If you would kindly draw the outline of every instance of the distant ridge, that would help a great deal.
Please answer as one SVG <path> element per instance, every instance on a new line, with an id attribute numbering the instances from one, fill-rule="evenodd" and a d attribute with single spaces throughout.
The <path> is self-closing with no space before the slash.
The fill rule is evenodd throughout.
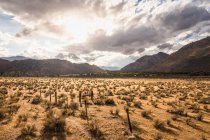
<path id="1" fill-rule="evenodd" d="M 148 69 L 148 71 L 159 72 L 210 72 L 210 37 L 208 37 L 201 40 L 194 42 L 191 43 L 182 47 L 181 49 L 176 52 L 172 53 L 164 62 L 156 66 L 151 67 L 153 68 Z"/>
<path id="2" fill-rule="evenodd" d="M 177 72 L 210 72 L 210 36 L 195 42 L 193 42 L 184 46 L 176 52 L 175 52 L 170 55 L 168 55 L 164 53 L 159 53 L 154 55 L 148 56 L 144 56 L 140 58 L 135 62 L 128 65 L 121 69 L 121 71 L 126 72 Z"/>
<path id="3" fill-rule="evenodd" d="M 9 57 L 1 57 L 0 59 L 2 59 L 10 61 L 19 60 L 23 60 L 30 59 L 30 58 L 22 56 L 13 56 Z"/>
<path id="4" fill-rule="evenodd" d="M 20 60 L 11 61 L 0 59 L 0 71 L 2 75 L 17 76 L 44 76 L 63 75 L 74 74 L 93 73 L 101 73 L 105 71 L 94 65 L 90 65 L 86 63 L 80 64 L 71 63 L 71 62 L 64 60 L 55 59 L 37 60 L 32 59 Z"/>
<path id="5" fill-rule="evenodd" d="M 169 55 L 165 53 L 161 52 L 157 53 L 159 54 L 151 55 L 147 55 L 140 58 L 133 63 L 131 63 L 121 69 L 121 71 L 126 72 L 132 72 L 145 71 L 147 69 L 151 68 L 153 66 L 158 64 L 162 62 L 166 59 L 167 59 Z"/>

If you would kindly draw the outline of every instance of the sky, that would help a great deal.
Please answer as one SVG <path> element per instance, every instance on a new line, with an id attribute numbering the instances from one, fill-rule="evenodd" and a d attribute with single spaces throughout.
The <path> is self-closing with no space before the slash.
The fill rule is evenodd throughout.
<path id="1" fill-rule="evenodd" d="M 206 37 L 210 35 L 210 0 L 0 0 L 0 57 L 14 56 L 19 55 L 36 59 L 62 59 L 70 61 L 74 63 L 87 63 L 96 65 L 102 67 L 107 67 L 115 69 L 119 69 L 145 55 L 151 55 L 160 52 L 164 52 L 170 54 L 176 51 L 186 44 Z"/>

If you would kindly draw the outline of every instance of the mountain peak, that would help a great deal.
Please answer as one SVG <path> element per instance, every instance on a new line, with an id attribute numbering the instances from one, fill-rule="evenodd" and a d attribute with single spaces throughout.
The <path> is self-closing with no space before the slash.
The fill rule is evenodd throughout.
<path id="1" fill-rule="evenodd" d="M 1 74 L 6 75 L 17 76 L 44 76 L 63 75 L 76 74 L 95 73 L 100 73 L 105 71 L 101 69 L 99 67 L 87 64 L 77 64 L 69 62 L 70 61 L 55 59 L 49 59 L 39 60 L 31 59 L 21 60 L 9 61 L 0 59 L 0 70 Z"/>
<path id="2" fill-rule="evenodd" d="M 135 71 L 143 71 L 141 70 L 145 71 L 144 70 L 158 64 L 166 59 L 169 55 L 165 53 L 161 52 L 158 53 L 153 55 L 147 55 L 140 58 L 133 63 L 130 64 L 122 68 L 121 71 L 126 71 L 130 72 Z"/>
<path id="3" fill-rule="evenodd" d="M 9 61 L 22 60 L 30 59 L 30 58 L 22 56 L 16 55 L 18 56 L 5 57 L 1 57 L 1 59 L 8 60 Z"/>

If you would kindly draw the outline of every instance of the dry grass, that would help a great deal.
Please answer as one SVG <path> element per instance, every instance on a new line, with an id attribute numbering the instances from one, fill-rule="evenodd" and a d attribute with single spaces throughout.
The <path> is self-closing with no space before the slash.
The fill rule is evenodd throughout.
<path id="1" fill-rule="evenodd" d="M 208 79 L 116 79 L 95 79 L 73 78 L 0 78 L 0 139 L 78 139 L 82 140 L 91 139 L 120 139 L 124 140 L 129 139 L 154 139 L 158 140 L 177 139 L 210 139 L 210 80 Z M 124 109 L 125 106 L 129 107 L 130 125 L 132 128 L 132 134 L 130 131 L 127 115 Z"/>

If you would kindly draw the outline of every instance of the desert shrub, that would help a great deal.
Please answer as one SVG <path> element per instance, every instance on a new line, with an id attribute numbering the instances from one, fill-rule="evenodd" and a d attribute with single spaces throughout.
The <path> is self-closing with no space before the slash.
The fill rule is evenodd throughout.
<path id="1" fill-rule="evenodd" d="M 185 116 L 186 116 L 186 113 L 184 109 L 182 108 L 178 108 L 171 110 L 167 110 L 167 112 L 178 115 Z"/>
<path id="2" fill-rule="evenodd" d="M 157 101 L 151 101 L 152 107 L 153 105 L 156 109 L 158 106 Z"/>
<path id="3" fill-rule="evenodd" d="M 165 123 L 165 122 L 158 120 L 156 120 L 154 124 L 154 127 L 158 130 L 159 130 L 170 133 L 171 134 L 177 134 L 171 129 L 167 128 L 167 127 Z"/>
<path id="4" fill-rule="evenodd" d="M 158 133 L 155 137 L 155 140 L 162 140 L 163 138 L 163 136 L 162 135 Z"/>
<path id="5" fill-rule="evenodd" d="M 162 121 L 158 120 L 156 120 L 154 124 L 154 126 L 156 129 L 163 130 L 166 128 L 166 124 Z"/>
<path id="6" fill-rule="evenodd" d="M 10 99 L 8 103 L 9 104 L 17 103 L 19 100 L 19 98 L 14 95 L 13 95 L 9 97 L 11 98 Z"/>
<path id="7" fill-rule="evenodd" d="M 47 113 L 47 118 L 45 119 L 44 126 L 41 133 L 42 133 L 42 136 L 46 138 L 46 137 L 50 138 L 49 137 L 57 136 L 61 137 L 65 137 L 66 129 L 66 123 L 65 118 L 61 116 L 57 116 L 53 111 L 49 111 L 48 115 Z"/>
<path id="8" fill-rule="evenodd" d="M 173 115 L 172 118 L 173 121 L 175 121 L 179 120 L 180 116 L 178 115 Z"/>
<path id="9" fill-rule="evenodd" d="M 198 113 L 197 120 L 199 121 L 203 121 L 204 117 L 204 115 L 200 113 L 199 115 Z"/>
<path id="10" fill-rule="evenodd" d="M 0 93 L 1 95 L 5 95 L 9 93 L 8 92 L 6 88 L 5 87 L 1 87 L 3 88 L 0 88 Z"/>
<path id="11" fill-rule="evenodd" d="M 200 108 L 200 105 L 198 104 L 194 104 L 192 105 L 188 108 L 193 110 L 193 112 L 197 112 L 195 113 L 199 112 Z"/>
<path id="12" fill-rule="evenodd" d="M 115 109 L 115 110 L 114 112 L 111 108 L 110 113 L 110 114 L 115 116 L 119 116 L 120 110 L 119 109 Z"/>
<path id="13" fill-rule="evenodd" d="M 85 110 L 81 110 L 80 114 L 80 118 L 85 119 L 87 119 L 87 116 Z"/>
<path id="14" fill-rule="evenodd" d="M 89 125 L 89 131 L 92 137 L 95 137 L 93 138 L 103 140 L 104 139 L 103 134 L 103 133 L 99 127 L 98 122 L 97 120 L 93 120 L 95 121 L 91 121 Z"/>
<path id="15" fill-rule="evenodd" d="M 146 94 L 142 94 L 142 96 L 141 94 L 139 98 L 143 100 L 147 100 L 147 98 L 148 98 Z"/>
<path id="16" fill-rule="evenodd" d="M 13 115 L 14 114 L 19 110 L 20 106 L 21 105 L 11 105 L 7 106 L 7 107 L 9 115 Z"/>
<path id="17" fill-rule="evenodd" d="M 32 103 L 33 104 L 37 104 L 41 103 L 42 100 L 40 96 L 36 95 L 32 100 L 31 104 Z"/>
<path id="18" fill-rule="evenodd" d="M 71 102 L 69 106 L 71 110 L 70 116 L 71 115 L 73 115 L 74 116 L 76 112 L 79 108 L 79 104 L 75 102 Z"/>
<path id="19" fill-rule="evenodd" d="M 4 119 L 6 117 L 6 113 L 7 113 L 6 109 L 1 108 L 0 111 L 0 120 Z"/>
<path id="20" fill-rule="evenodd" d="M 203 135 L 202 134 L 201 140 L 208 140 L 208 138 Z"/>
<path id="21" fill-rule="evenodd" d="M 19 127 L 21 125 L 27 122 L 28 118 L 25 114 L 18 115 L 18 118 L 17 118 L 15 127 Z"/>
<path id="22" fill-rule="evenodd" d="M 135 107 L 141 109 L 142 109 L 142 103 L 139 101 L 135 101 L 134 104 Z"/>
<path id="23" fill-rule="evenodd" d="M 208 98 L 202 98 L 200 101 L 200 103 L 206 104 L 210 104 L 210 97 L 206 97 Z"/>
<path id="24" fill-rule="evenodd" d="M 20 91 L 19 91 L 14 94 L 18 97 L 20 97 L 24 94 Z"/>
<path id="25" fill-rule="evenodd" d="M 35 126 L 36 125 L 27 125 L 27 126 L 21 129 L 21 135 L 17 137 L 17 140 L 23 140 L 32 139 L 36 137 L 36 134 L 37 130 Z"/>
<path id="26" fill-rule="evenodd" d="M 141 114 L 141 116 L 147 119 L 151 119 L 152 121 L 152 114 L 151 116 L 152 112 L 150 111 L 143 111 Z"/>
<path id="27" fill-rule="evenodd" d="M 104 103 L 105 105 L 104 100 L 100 99 L 96 99 L 95 101 L 94 99 L 94 104 L 97 105 L 104 105 Z"/>
<path id="28" fill-rule="evenodd" d="M 134 98 L 129 96 L 124 96 L 123 95 L 122 100 L 129 102 L 133 102 Z"/>
<path id="29" fill-rule="evenodd" d="M 108 92 L 107 96 L 114 96 L 114 93 L 112 91 L 108 90 Z"/>
<path id="30" fill-rule="evenodd" d="M 187 119 L 186 122 L 187 125 L 192 126 L 190 127 L 200 130 L 202 129 L 196 124 L 191 120 L 193 119 Z"/>
<path id="31" fill-rule="evenodd" d="M 71 102 L 69 106 L 70 108 L 70 109 L 74 110 L 78 110 L 79 108 L 79 104 L 75 102 Z"/>
<path id="32" fill-rule="evenodd" d="M 105 100 L 105 104 L 108 105 L 112 106 L 116 104 L 115 103 L 114 99 L 110 98 L 108 98 Z"/>

